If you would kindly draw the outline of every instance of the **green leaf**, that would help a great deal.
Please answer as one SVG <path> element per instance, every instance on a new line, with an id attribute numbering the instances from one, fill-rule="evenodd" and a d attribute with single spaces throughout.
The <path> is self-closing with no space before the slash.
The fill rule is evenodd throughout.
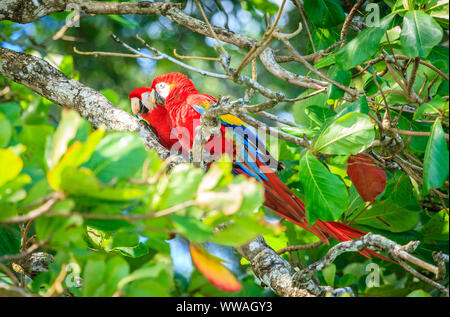
<path id="1" fill-rule="evenodd" d="M 144 191 L 134 188 L 103 188 L 91 170 L 84 168 L 80 168 L 66 167 L 61 174 L 61 180 L 60 189 L 64 190 L 67 193 L 78 196 L 83 196 L 112 201 L 124 201 L 133 200 L 142 197 L 145 193 Z"/>
<path id="2" fill-rule="evenodd" d="M 237 224 L 231 224 L 218 232 L 213 236 L 212 242 L 228 246 L 239 246 L 244 244 L 254 238 L 257 234 L 257 233 L 244 229 L 243 227 Z"/>
<path id="3" fill-rule="evenodd" d="M 183 216 L 175 214 L 171 214 L 170 217 L 175 223 L 175 228 L 188 239 L 193 242 L 203 242 L 207 241 L 211 238 L 212 234 L 212 229 L 208 226 L 204 224 L 199 220 L 192 217 Z"/>
<path id="4" fill-rule="evenodd" d="M 77 141 L 69 148 L 62 158 L 57 164 L 47 175 L 49 182 L 53 189 L 59 189 L 63 181 L 71 187 L 72 185 L 63 179 L 62 175 L 67 168 L 71 168 L 72 170 L 89 160 L 89 159 L 105 133 L 105 129 L 99 129 L 90 134 L 87 141 L 82 143 Z M 77 184 L 73 184 L 74 187 L 77 187 Z"/>
<path id="5" fill-rule="evenodd" d="M 299 168 L 300 172 L 300 181 L 305 191 L 306 201 L 306 214 L 309 225 L 313 224 L 319 219 L 326 221 L 337 221 L 347 207 L 348 203 L 348 193 L 345 185 L 338 176 L 331 173 L 322 163 L 317 160 L 311 152 L 307 152 L 301 160 Z"/>
<path id="6" fill-rule="evenodd" d="M 76 111 L 70 110 L 64 108 L 62 114 L 62 118 L 54 135 L 47 161 L 49 168 L 51 169 L 56 165 L 67 150 L 68 143 L 75 137 L 78 127 L 81 122 L 81 118 Z"/>
<path id="7" fill-rule="evenodd" d="M 104 291 L 105 284 L 104 275 L 106 268 L 106 262 L 99 260 L 89 260 L 86 264 L 83 271 L 83 296 L 87 297 L 98 296 Z"/>
<path id="8" fill-rule="evenodd" d="M 449 27 L 449 1 L 447 0 L 431 0 L 430 2 L 429 0 L 425 11 L 427 13 L 435 19 L 443 28 L 448 29 Z"/>
<path id="9" fill-rule="evenodd" d="M 443 106 L 444 108 L 446 101 L 448 104 L 448 101 L 439 96 L 437 96 L 428 102 L 420 106 L 415 112 L 413 118 L 414 120 L 418 120 L 422 119 L 425 115 L 426 114 L 439 114 L 439 110 L 443 109 Z"/>
<path id="10" fill-rule="evenodd" d="M 424 238 L 425 243 L 431 243 L 437 241 L 435 240 L 442 241 L 449 241 L 449 217 L 445 210 L 443 210 L 438 213 L 434 214 L 423 227 L 420 231 Z"/>
<path id="11" fill-rule="evenodd" d="M 444 132 L 439 118 L 433 125 L 431 134 L 428 141 L 424 159 L 423 176 L 423 191 L 424 195 L 428 194 L 432 188 L 440 187 L 448 179 L 449 171 L 449 152 L 448 150 Z"/>
<path id="12" fill-rule="evenodd" d="M 19 200 L 23 200 L 26 195 L 26 193 L 23 187 L 31 182 L 31 177 L 27 174 L 21 174 L 17 176 L 17 177 L 1 186 L 0 187 L 0 199 L 10 202 L 15 203 Z"/>
<path id="13" fill-rule="evenodd" d="M 314 122 L 316 126 L 320 126 L 330 118 L 334 116 L 336 113 L 332 110 L 328 108 L 327 108 L 314 105 L 306 107 L 305 112 L 308 115 L 312 122 Z"/>
<path id="14" fill-rule="evenodd" d="M 204 174 L 202 170 L 194 168 L 188 165 L 177 165 L 172 171 L 169 177 L 167 186 L 163 189 L 163 193 L 158 197 L 158 201 L 155 208 L 159 210 L 163 209 L 191 200 L 195 199 L 198 188 Z"/>
<path id="15" fill-rule="evenodd" d="M 106 282 L 106 290 L 104 296 L 109 296 L 109 297 L 113 296 L 116 291 L 118 287 L 119 282 L 124 278 L 129 275 L 130 268 L 127 262 L 123 258 L 117 257 L 113 257 L 107 261 L 104 275 L 104 279 Z"/>
<path id="16" fill-rule="evenodd" d="M 335 63 L 335 56 L 334 54 L 330 54 L 320 59 L 314 66 L 316 69 L 320 69 L 331 65 Z"/>
<path id="17" fill-rule="evenodd" d="M 332 263 L 324 269 L 323 268 L 322 272 L 324 279 L 328 286 L 334 287 L 335 282 L 336 270 L 336 265 Z"/>
<path id="18" fill-rule="evenodd" d="M 306 12 L 307 16 L 311 22 L 317 26 L 321 27 L 326 28 L 332 27 L 341 23 L 345 20 L 346 17 L 343 9 L 340 4 L 340 1 L 336 0 L 304 0 L 304 8 Z"/>
<path id="19" fill-rule="evenodd" d="M 13 102 L 8 102 L 4 103 L 0 103 L 0 113 L 2 113 L 9 121 L 12 125 L 16 124 L 18 120 L 19 121 L 22 108 L 17 103 Z"/>
<path id="20" fill-rule="evenodd" d="M 111 250 L 125 256 L 135 258 L 143 256 L 147 254 L 148 254 L 148 248 L 145 244 L 141 242 L 134 246 L 130 247 L 116 247 Z"/>
<path id="21" fill-rule="evenodd" d="M 395 13 L 387 16 L 381 21 L 379 26 L 375 27 L 369 27 L 360 32 L 355 38 L 348 43 L 335 54 L 335 59 L 336 63 L 346 70 L 347 70 L 361 64 L 370 58 L 376 53 L 378 45 L 395 15 Z"/>
<path id="22" fill-rule="evenodd" d="M 417 290 L 415 290 L 408 294 L 407 297 L 432 297 L 432 296 L 423 290 L 421 289 Z"/>
<path id="23" fill-rule="evenodd" d="M 367 101 L 366 96 L 364 96 L 349 104 L 344 104 L 346 105 L 344 109 L 343 109 L 336 115 L 335 119 L 337 119 L 343 116 L 348 113 L 353 112 L 357 112 L 367 114 L 369 113 L 369 107 Z"/>
<path id="24" fill-rule="evenodd" d="M 340 66 L 336 65 L 334 65 L 329 69 L 328 74 L 328 76 L 332 79 L 344 85 L 344 86 L 348 86 L 350 84 L 352 75 L 350 71 L 343 70 Z M 345 92 L 336 86 L 330 83 L 328 86 L 328 99 L 330 99 L 334 100 L 339 99 L 343 97 Z"/>
<path id="25" fill-rule="evenodd" d="M 13 179 L 20 173 L 23 167 L 23 163 L 20 157 L 13 152 L 9 149 L 0 149 L 0 186 Z"/>
<path id="26" fill-rule="evenodd" d="M 108 134 L 101 140 L 91 158 L 85 165 L 90 168 L 103 183 L 108 183 L 114 178 L 130 178 L 143 166 L 147 155 L 141 139 L 136 135 L 126 132 L 114 132 Z"/>
<path id="27" fill-rule="evenodd" d="M 293 115 L 296 123 L 308 128 L 313 128 L 318 125 L 313 121 L 311 119 L 306 113 L 306 109 L 310 106 L 319 106 L 325 108 L 325 107 L 330 108 L 326 106 L 327 94 L 318 94 L 300 102 L 295 103 L 293 107 Z M 299 96 L 305 96 L 313 92 L 312 90 L 308 90 L 303 93 Z"/>
<path id="28" fill-rule="evenodd" d="M 280 128 L 282 131 L 298 137 L 303 137 L 304 133 L 306 136 L 306 137 L 312 139 L 317 133 L 318 132 L 312 129 L 301 127 L 280 127 Z"/>
<path id="29" fill-rule="evenodd" d="M 422 11 L 413 10 L 406 13 L 403 22 L 401 36 L 401 42 L 404 53 L 409 57 L 413 58 L 418 56 L 422 57 L 426 57 L 430 52 L 433 47 L 441 42 L 443 35 L 443 31 L 439 24 L 430 16 Z"/>
<path id="30" fill-rule="evenodd" d="M 354 223 L 357 224 L 367 225 L 376 228 L 392 232 L 403 232 L 412 229 L 417 223 L 419 219 L 419 211 L 412 211 L 399 207 L 393 202 L 389 200 L 385 200 L 383 201 L 379 201 L 374 203 L 357 218 Z"/>
<path id="31" fill-rule="evenodd" d="M 3 227 L 0 227 L 0 256 L 2 256 L 8 254 L 15 254 L 19 253 L 20 250 L 21 240 L 19 228 L 17 226 L 17 234 L 12 233 L 16 230 L 16 228 L 12 229 L 7 229 Z"/>
<path id="32" fill-rule="evenodd" d="M 278 5 L 269 1 L 263 0 L 247 0 L 245 1 L 240 1 L 241 5 L 244 10 L 253 9 L 257 9 L 263 12 L 264 13 L 268 13 L 271 15 L 276 14 L 278 10 Z"/>
<path id="33" fill-rule="evenodd" d="M 0 113 L 0 147 L 6 147 L 9 143 L 12 133 L 12 128 L 11 124 L 8 119 L 7 119 L 3 113 Z"/>
<path id="34" fill-rule="evenodd" d="M 121 25 L 126 28 L 134 29 L 140 26 L 138 22 L 135 21 L 125 17 L 117 15 L 108 15 L 106 16 L 112 20 L 113 20 Z"/>
<path id="35" fill-rule="evenodd" d="M 18 141 L 26 147 L 25 151 L 22 156 L 24 160 L 24 164 L 25 168 L 36 167 L 43 168 L 41 169 L 47 168 L 47 164 L 45 160 L 45 154 L 47 141 L 50 137 L 54 130 L 54 127 L 47 125 L 29 125 L 25 124 L 27 125 L 22 125 L 22 130 L 17 137 Z"/>
<path id="36" fill-rule="evenodd" d="M 326 154 L 336 154 L 341 155 L 356 154 L 368 148 L 374 139 L 375 135 L 373 124 L 367 114 L 365 114 L 354 112 L 350 112 L 338 118 L 322 131 L 318 137 L 313 147 L 318 152 Z"/>

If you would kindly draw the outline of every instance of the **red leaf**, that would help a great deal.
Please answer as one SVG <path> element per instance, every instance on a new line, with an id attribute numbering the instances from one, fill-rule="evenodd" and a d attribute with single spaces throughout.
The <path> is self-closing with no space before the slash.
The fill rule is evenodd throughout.
<path id="1" fill-rule="evenodd" d="M 373 202 L 378 195 L 383 192 L 387 182 L 386 172 L 375 164 L 370 158 L 360 154 L 349 156 L 348 162 L 347 173 L 352 181 L 356 189 L 364 201 L 368 201 Z"/>
<path id="2" fill-rule="evenodd" d="M 204 275 L 206 279 L 210 282 L 216 287 L 224 291 L 231 292 L 236 292 L 241 290 L 242 286 L 236 278 L 231 271 L 230 271 L 222 264 L 220 259 L 208 253 L 204 248 L 199 245 L 195 245 L 192 243 L 190 243 L 190 251 L 193 262 L 199 271 Z"/>

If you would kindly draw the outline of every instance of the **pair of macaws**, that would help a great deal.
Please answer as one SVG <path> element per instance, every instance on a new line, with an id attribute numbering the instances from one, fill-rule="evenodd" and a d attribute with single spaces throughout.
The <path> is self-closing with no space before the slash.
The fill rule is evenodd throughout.
<path id="1" fill-rule="evenodd" d="M 280 180 L 274 170 L 283 168 L 283 165 L 273 158 L 255 134 L 238 117 L 228 114 L 220 117 L 220 134 L 218 138 L 223 147 L 219 147 L 219 152 L 224 152 L 231 142 L 226 136 L 225 129 L 230 127 L 234 138 L 232 145 L 233 173 L 237 175 L 242 174 L 256 179 L 264 185 L 265 193 L 265 206 L 271 209 L 286 219 L 311 232 L 321 239 L 324 243 L 329 244 L 329 237 L 335 238 L 339 241 L 348 241 L 359 238 L 367 233 L 338 222 L 325 221 L 319 220 L 310 226 L 307 222 L 304 203 Z M 174 146 L 181 146 L 181 150 L 188 154 L 192 148 L 197 128 L 200 124 L 200 116 L 212 103 L 216 103 L 217 99 L 209 95 L 199 93 L 190 79 L 180 73 L 170 73 L 155 78 L 151 87 L 143 87 L 133 90 L 129 95 L 132 111 L 136 115 L 147 121 L 157 135 L 164 147 L 170 149 Z M 387 259 L 370 250 L 359 252 L 368 258 L 372 255 Z"/>

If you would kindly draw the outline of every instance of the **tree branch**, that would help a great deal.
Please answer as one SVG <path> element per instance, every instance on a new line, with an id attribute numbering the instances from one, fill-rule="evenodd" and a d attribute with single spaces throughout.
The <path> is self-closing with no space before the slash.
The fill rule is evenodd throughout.
<path id="1" fill-rule="evenodd" d="M 114 130 L 136 132 L 141 136 L 147 148 L 156 150 L 162 158 L 167 158 L 170 152 L 160 145 L 157 138 L 146 123 L 135 118 L 128 113 L 112 105 L 108 99 L 98 92 L 88 87 L 77 81 L 66 76 L 43 59 L 30 55 L 13 51 L 5 48 L 0 47 L 0 74 L 16 82 L 28 87 L 40 95 L 61 106 L 75 110 L 95 127 L 104 126 L 109 130 Z"/>

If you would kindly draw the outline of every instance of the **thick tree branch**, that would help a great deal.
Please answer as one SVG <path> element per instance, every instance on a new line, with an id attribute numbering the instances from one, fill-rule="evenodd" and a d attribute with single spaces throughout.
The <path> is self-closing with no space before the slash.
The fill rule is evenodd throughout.
<path id="1" fill-rule="evenodd" d="M 89 14 L 99 14 L 103 15 L 110 14 L 117 14 L 121 15 L 132 14 L 138 14 L 142 15 L 155 14 L 159 15 L 170 7 L 181 8 L 183 4 L 159 2 L 110 2 L 98 1 L 76 0 L 37 0 L 33 1 L 29 0 L 3 0 L 0 4 L 0 20 L 8 20 L 20 23 L 28 23 L 33 22 L 47 15 L 54 13 L 74 9 L 77 5 L 82 12 Z"/>
<path id="2" fill-rule="evenodd" d="M 157 138 L 146 123 L 135 118 L 128 113 L 120 109 L 113 106 L 108 99 L 98 92 L 88 87 L 77 81 L 66 76 L 43 59 L 23 53 L 19 53 L 5 48 L 0 48 L 0 74 L 16 82 L 28 87 L 40 95 L 63 107 L 74 109 L 78 113 L 95 127 L 104 126 L 109 130 L 114 130 L 136 132 L 141 136 L 145 144 L 148 148 L 156 150 L 163 159 L 169 157 L 169 152 L 159 144 Z"/>
<path id="3" fill-rule="evenodd" d="M 323 296 L 327 293 L 332 296 L 339 296 L 345 293 L 353 294 L 349 288 L 332 290 L 331 288 L 318 285 L 312 280 L 310 280 L 311 286 L 307 289 L 303 286 L 299 286 L 296 282 L 295 277 L 296 271 L 288 262 L 277 254 L 265 241 L 261 235 L 237 250 L 252 264 L 253 271 L 260 281 L 271 288 L 277 295 L 287 297 L 300 297 Z"/>

